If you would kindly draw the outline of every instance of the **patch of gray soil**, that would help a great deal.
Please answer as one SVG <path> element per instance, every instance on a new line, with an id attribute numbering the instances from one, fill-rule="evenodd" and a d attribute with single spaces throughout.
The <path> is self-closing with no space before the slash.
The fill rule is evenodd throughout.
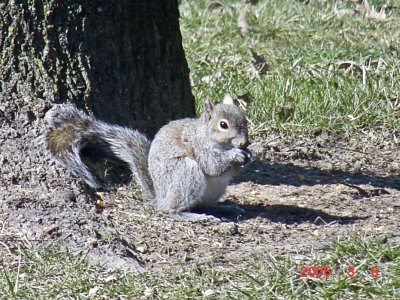
<path id="1" fill-rule="evenodd" d="M 39 139 L 43 126 L 43 117 L 52 104 L 40 99 L 35 102 L 28 103 L 20 98 L 0 99 L 0 119 L 1 123 L 0 144 L 0 252 L 12 248 L 19 247 L 44 251 L 64 251 L 87 257 L 106 266 L 121 267 L 128 269 L 136 269 L 141 268 L 140 261 L 133 255 L 134 242 L 129 234 L 125 232 L 123 227 L 117 229 L 106 213 L 96 203 L 98 196 L 67 171 L 61 167 L 47 156 Z"/>
<path id="2" fill-rule="evenodd" d="M 23 99 L 13 99 L 1 102 L 0 163 L 1 172 L 0 183 L 0 253 L 17 246 L 40 251 L 64 251 L 87 257 L 108 267 L 116 267 L 134 270 L 140 269 L 157 270 L 177 263 L 194 264 L 208 264 L 239 267 L 255 261 L 258 256 L 268 253 L 295 257 L 299 255 L 308 256 L 323 250 L 324 246 L 336 239 L 342 239 L 351 234 L 365 234 L 371 236 L 386 236 L 389 242 L 400 243 L 399 227 L 400 191 L 399 161 L 400 153 L 397 132 L 376 133 L 372 131 L 358 135 L 335 134 L 323 132 L 313 135 L 283 137 L 272 132 L 253 142 L 251 148 L 256 158 L 241 174 L 229 188 L 223 201 L 237 204 L 246 211 L 240 217 L 228 217 L 228 222 L 190 221 L 156 211 L 148 204 L 141 201 L 136 189 L 131 185 L 123 186 L 103 194 L 95 193 L 47 156 L 36 139 L 40 135 L 44 114 L 52 105 L 43 101 L 25 103 Z"/>

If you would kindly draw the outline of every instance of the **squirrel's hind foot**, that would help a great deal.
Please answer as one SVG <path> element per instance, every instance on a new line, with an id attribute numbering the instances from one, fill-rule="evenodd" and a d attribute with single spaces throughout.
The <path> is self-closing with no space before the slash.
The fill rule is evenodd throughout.
<path id="1" fill-rule="evenodd" d="M 239 206 L 235 204 L 230 203 L 226 204 L 218 203 L 206 208 L 201 209 L 196 212 L 181 212 L 177 213 L 178 216 L 187 219 L 194 221 L 203 221 L 224 222 L 231 222 L 239 219 L 239 217 L 245 214 L 245 210 Z"/>
<path id="2" fill-rule="evenodd" d="M 206 221 L 217 222 L 226 221 L 225 219 L 216 217 L 216 216 L 206 214 L 202 213 L 184 212 L 180 212 L 175 215 L 186 220 L 198 222 L 196 221 Z"/>

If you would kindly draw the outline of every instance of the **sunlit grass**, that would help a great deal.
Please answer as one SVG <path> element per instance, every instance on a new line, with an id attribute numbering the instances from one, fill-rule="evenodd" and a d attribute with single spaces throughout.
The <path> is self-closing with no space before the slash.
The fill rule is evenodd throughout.
<path id="1" fill-rule="evenodd" d="M 144 271 L 135 273 L 97 267 L 70 255 L 57 253 L 42 255 L 24 252 L 16 253 L 14 264 L 3 265 L 0 274 L 0 291 L 1 299 L 136 299 L 144 296 L 154 299 L 328 299 L 395 299 L 400 293 L 400 246 L 388 245 L 384 239 L 371 239 L 361 236 L 354 236 L 342 241 L 338 241 L 325 249 L 323 257 L 315 255 L 309 259 L 296 260 L 286 257 L 272 256 L 267 253 L 261 257 L 255 257 L 254 263 L 245 267 L 202 265 L 195 264 L 170 266 L 162 271 L 162 277 Z M 329 276 L 315 277 L 306 272 L 306 277 L 301 276 L 302 267 L 310 268 L 319 265 L 330 268 Z M 349 278 L 350 266 L 354 266 L 354 276 Z"/>
<path id="2" fill-rule="evenodd" d="M 246 95 L 253 101 L 248 110 L 248 116 L 254 125 L 253 130 L 274 129 L 287 130 L 328 128 L 334 130 L 348 130 L 367 127 L 383 129 L 398 128 L 400 118 L 400 9 L 388 9 L 384 21 L 366 17 L 359 13 L 349 14 L 350 9 L 354 10 L 358 5 L 349 1 L 312 1 L 307 5 L 302 1 L 260 1 L 255 5 L 232 1 L 218 1 L 221 5 L 211 9 L 208 1 L 181 1 L 181 24 L 186 54 L 191 70 L 194 94 L 199 101 L 208 98 L 218 101 L 226 92 L 238 97 Z M 260 75 L 253 66 L 251 50 L 263 56 L 269 65 L 270 71 Z M 250 30 L 242 35 L 237 25 L 238 10 L 246 5 L 246 20 Z M 369 1 L 377 8 L 383 4 L 396 4 L 386 1 Z M 350 67 L 343 61 L 353 62 Z"/>

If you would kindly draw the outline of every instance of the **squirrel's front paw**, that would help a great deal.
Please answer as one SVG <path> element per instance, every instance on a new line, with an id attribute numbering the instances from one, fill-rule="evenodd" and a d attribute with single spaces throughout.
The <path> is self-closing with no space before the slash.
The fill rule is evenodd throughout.
<path id="1" fill-rule="evenodd" d="M 251 153 L 248 149 L 241 149 L 235 148 L 230 151 L 232 151 L 233 161 L 242 165 L 246 165 L 247 163 L 251 161 L 252 154 Z"/>
<path id="2" fill-rule="evenodd" d="M 246 148 L 247 149 L 241 149 L 242 153 L 243 152 L 245 156 L 245 160 L 243 165 L 244 165 L 248 164 L 251 160 L 252 158 L 252 154 L 250 150 Z"/>

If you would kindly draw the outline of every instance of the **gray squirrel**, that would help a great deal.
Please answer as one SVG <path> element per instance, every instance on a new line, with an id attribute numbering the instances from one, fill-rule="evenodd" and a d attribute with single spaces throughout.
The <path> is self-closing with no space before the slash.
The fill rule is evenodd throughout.
<path id="1" fill-rule="evenodd" d="M 91 188 L 99 188 L 104 185 L 99 178 L 95 176 L 85 160 L 86 155 L 98 156 L 105 160 L 116 159 L 126 164 L 143 192 L 144 197 L 151 201 L 157 209 L 177 214 L 190 215 L 193 209 L 213 207 L 224 193 L 231 179 L 251 158 L 251 152 L 246 148 L 249 144 L 246 115 L 233 103 L 231 96 L 225 96 L 223 102 L 215 105 L 206 100 L 200 118 L 189 118 L 172 121 L 159 130 L 152 142 L 143 134 L 138 131 L 124 127 L 105 123 L 79 110 L 71 104 L 57 104 L 47 112 L 44 120 L 45 128 L 43 136 L 44 144 L 52 156 L 64 166 L 83 179 Z"/>

